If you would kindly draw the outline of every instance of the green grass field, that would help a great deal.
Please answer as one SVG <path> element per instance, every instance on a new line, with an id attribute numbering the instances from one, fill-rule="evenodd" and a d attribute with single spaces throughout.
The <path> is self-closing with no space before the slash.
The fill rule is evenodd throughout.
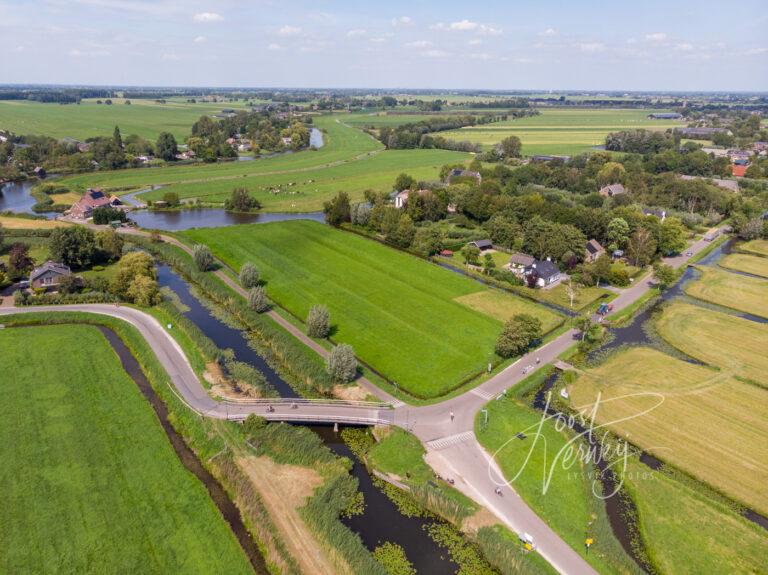
<path id="1" fill-rule="evenodd" d="M 736 500 L 762 513 L 768 512 L 768 493 L 762 488 L 768 480 L 768 446 L 764 440 L 768 433 L 768 390 L 737 379 L 735 372 L 691 364 L 650 348 L 636 347 L 616 353 L 598 367 L 590 369 L 569 388 L 572 406 L 575 410 L 590 412 L 599 393 L 601 397 L 596 416 L 597 422 L 662 460 L 670 463 Z"/>
<path id="2" fill-rule="evenodd" d="M 686 285 L 684 289 L 685 293 L 693 297 L 740 311 L 768 318 L 768 281 L 710 268 L 699 268 L 702 274 L 701 278 Z"/>
<path id="3" fill-rule="evenodd" d="M 312 304 L 327 304 L 337 330 L 333 339 L 352 344 L 358 356 L 401 388 L 419 398 L 437 397 L 448 392 L 465 379 L 482 372 L 493 357 L 494 344 L 502 326 L 501 322 L 457 302 L 455 298 L 488 290 L 478 282 L 364 238 L 310 221 L 287 222 L 208 229 L 189 230 L 183 234 L 193 241 L 206 244 L 226 263 L 237 270 L 244 262 L 253 261 L 261 270 L 269 296 L 303 321 Z M 520 307 L 536 314 L 541 310 L 536 304 L 520 299 Z"/>
<path id="4" fill-rule="evenodd" d="M 606 134 L 615 131 L 643 128 L 647 129 L 662 130 L 683 124 L 678 122 L 659 120 L 648 120 L 647 115 L 655 110 L 621 109 L 543 109 L 540 115 L 456 130 L 441 132 L 441 136 L 460 141 L 467 140 L 490 147 L 508 136 L 515 135 L 522 140 L 522 151 L 523 155 L 546 154 L 563 154 L 570 155 L 585 152 L 604 144 Z"/>
<path id="5" fill-rule="evenodd" d="M 175 166 L 152 169 L 119 170 L 82 174 L 62 179 L 63 184 L 79 190 L 89 187 L 100 187 L 110 190 L 137 190 L 160 184 L 164 188 L 140 195 L 142 199 L 158 200 L 168 191 L 177 192 L 182 199 L 200 199 L 205 202 L 220 203 L 229 196 L 234 187 L 245 187 L 259 200 L 266 211 L 312 211 L 321 209 L 324 202 L 339 191 L 346 191 L 356 200 L 362 199 L 365 190 L 389 191 L 398 175 L 404 171 L 419 179 L 436 179 L 443 164 L 469 161 L 469 154 L 440 150 L 400 150 L 382 151 L 383 145 L 358 129 L 345 126 L 331 116 L 315 118 L 315 125 L 326 132 L 325 145 L 316 151 L 306 151 L 253 161 Z"/>
<path id="6" fill-rule="evenodd" d="M 157 103 L 153 100 L 131 100 L 132 105 L 126 105 L 122 99 L 115 98 L 112 105 L 97 104 L 95 99 L 84 100 L 79 104 L 42 103 L 29 101 L 0 101 L 0 128 L 20 134 L 46 135 L 57 138 L 69 137 L 81 140 L 91 137 L 112 135 L 115 125 L 119 126 L 124 137 L 133 133 L 154 141 L 160 132 L 167 131 L 173 133 L 177 140 L 182 141 L 191 134 L 191 126 L 200 116 L 220 113 L 223 108 L 244 109 L 243 102 L 201 102 L 192 104 L 179 100 L 171 100 L 164 104 Z"/>
<path id="7" fill-rule="evenodd" d="M 768 258 L 744 254 L 735 253 L 729 254 L 722 258 L 719 263 L 722 267 L 744 272 L 763 277 L 768 279 Z"/>
<path id="8" fill-rule="evenodd" d="M 764 559 L 768 554 L 768 540 L 763 529 L 742 518 L 731 508 L 708 497 L 696 489 L 650 469 L 631 458 L 624 482 L 637 504 L 642 537 L 650 555 L 659 572 L 694 575 L 728 573 L 764 573 Z"/>
<path id="9" fill-rule="evenodd" d="M 13 373 L 13 379 L 3 378 L 3 401 L 0 405 L 0 440 L 4 446 L 0 480 L 5 503 L 0 510 L 0 573 L 80 573 L 117 572 L 170 573 L 252 573 L 251 566 L 200 482 L 182 467 L 149 405 L 125 372 L 101 333 L 92 326 L 65 325 L 0 330 L 0 373 Z"/>

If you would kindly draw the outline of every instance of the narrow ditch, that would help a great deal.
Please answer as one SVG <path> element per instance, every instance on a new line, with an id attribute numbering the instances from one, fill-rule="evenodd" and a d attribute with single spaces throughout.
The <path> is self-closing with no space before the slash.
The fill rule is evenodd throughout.
<path id="1" fill-rule="evenodd" d="M 151 405 L 177 456 L 186 469 L 201 481 L 206 488 L 211 498 L 234 534 L 257 575 L 269 575 L 266 563 L 259 549 L 242 521 L 239 511 L 222 486 L 201 463 L 197 456 L 173 427 L 169 420 L 167 407 L 157 395 L 147 379 L 136 358 L 118 335 L 112 330 L 103 326 L 96 326 L 104 335 L 119 358 L 123 368 L 135 383 L 145 398 Z"/>

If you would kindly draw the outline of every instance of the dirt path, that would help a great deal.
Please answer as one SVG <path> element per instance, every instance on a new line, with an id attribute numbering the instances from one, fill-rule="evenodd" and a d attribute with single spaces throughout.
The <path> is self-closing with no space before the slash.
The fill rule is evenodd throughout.
<path id="1" fill-rule="evenodd" d="M 312 469 L 299 466 L 277 464 L 268 457 L 243 456 L 236 459 L 237 464 L 249 478 L 261 497 L 266 508 L 284 542 L 304 573 L 308 575 L 334 575 L 338 573 L 351 573 L 349 566 L 344 563 L 338 554 L 334 554 L 333 560 L 329 559 L 324 549 L 303 519 L 298 511 L 323 481 L 321 476 Z"/>

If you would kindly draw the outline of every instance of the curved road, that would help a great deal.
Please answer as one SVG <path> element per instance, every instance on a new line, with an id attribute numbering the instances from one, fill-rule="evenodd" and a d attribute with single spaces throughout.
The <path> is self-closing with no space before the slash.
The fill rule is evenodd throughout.
<path id="1" fill-rule="evenodd" d="M 273 420 L 381 424 L 393 424 L 413 432 L 427 447 L 427 461 L 441 476 L 455 478 L 455 487 L 491 511 L 517 534 L 525 532 L 533 537 L 538 551 L 558 572 L 566 574 L 596 574 L 595 570 L 536 514 L 505 481 L 496 464 L 474 437 L 474 420 L 477 413 L 488 402 L 529 375 L 521 373 L 524 366 L 537 366 L 536 357 L 541 360 L 539 367 L 552 362 L 575 343 L 576 330 L 571 330 L 524 356 L 495 376 L 462 395 L 434 405 L 419 407 L 407 406 L 364 379 L 362 385 L 382 400 L 390 402 L 395 408 L 328 402 L 301 404 L 294 410 L 289 403 L 274 403 L 276 411 L 267 413 L 263 404 L 217 402 L 210 397 L 199 381 L 178 343 L 155 318 L 137 309 L 106 304 L 0 308 L 0 315 L 48 311 L 71 311 L 101 314 L 121 319 L 136 327 L 154 351 L 168 374 L 177 394 L 189 407 L 203 416 L 239 420 L 254 412 Z M 635 302 L 651 288 L 650 274 L 620 293 L 613 303 L 615 312 Z M 329 353 L 274 311 L 272 317 L 303 342 L 322 355 Z M 244 295 L 244 290 L 221 270 L 215 273 L 232 288 Z M 678 268 L 688 263 L 687 255 L 665 259 L 665 263 Z M 701 240 L 688 247 L 695 254 L 708 247 L 710 243 Z M 171 237 L 165 240 L 190 252 L 189 247 Z M 502 496 L 495 495 L 494 490 L 502 485 Z"/>

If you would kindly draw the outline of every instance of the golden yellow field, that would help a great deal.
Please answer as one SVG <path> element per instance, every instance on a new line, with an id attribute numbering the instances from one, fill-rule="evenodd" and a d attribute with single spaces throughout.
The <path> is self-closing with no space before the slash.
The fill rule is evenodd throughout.
<path id="1" fill-rule="evenodd" d="M 630 442 L 711 485 L 716 489 L 762 513 L 768 513 L 768 441 L 768 391 L 757 386 L 739 381 L 731 373 L 689 363 L 649 348 L 630 348 L 613 356 L 601 365 L 583 374 L 569 389 L 572 406 L 580 410 L 590 410 L 600 394 L 596 421 L 618 435 L 627 438 Z"/>
<path id="2" fill-rule="evenodd" d="M 739 245 L 739 249 L 742 251 L 764 256 L 768 256 L 768 240 L 756 239 Z"/>
<path id="3" fill-rule="evenodd" d="M 24 218 L 20 218 L 5 216 L 0 216 L 0 225 L 8 229 L 48 229 L 70 225 L 64 222 L 48 220 L 36 220 Z"/>
<path id="4" fill-rule="evenodd" d="M 699 268 L 702 274 L 700 279 L 687 285 L 684 290 L 690 296 L 740 311 L 768 318 L 768 281 L 745 276 L 711 268 Z"/>

